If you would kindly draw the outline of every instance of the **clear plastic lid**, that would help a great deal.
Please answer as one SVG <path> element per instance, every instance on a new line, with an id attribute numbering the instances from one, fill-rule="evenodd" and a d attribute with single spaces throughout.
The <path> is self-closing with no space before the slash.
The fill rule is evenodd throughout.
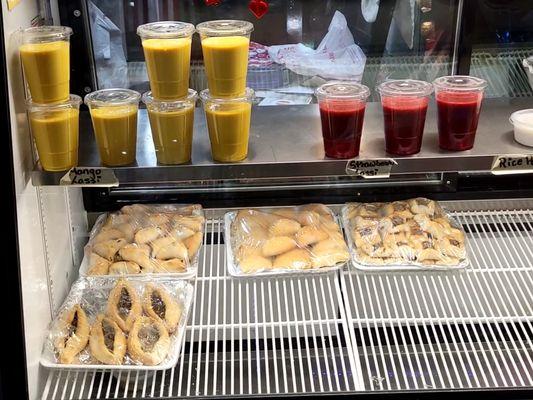
<path id="1" fill-rule="evenodd" d="M 249 35 L 253 31 L 254 27 L 252 23 L 247 21 L 237 20 L 215 20 L 201 23 L 196 26 L 196 30 L 203 36 L 244 36 Z"/>
<path id="2" fill-rule="evenodd" d="M 325 99 L 340 100 L 351 100 L 355 99 L 360 100 L 365 100 L 370 96 L 370 91 L 367 86 L 354 82 L 342 81 L 330 82 L 322 85 L 316 90 L 315 94 L 319 100 Z"/>
<path id="3" fill-rule="evenodd" d="M 437 78 L 433 83 L 436 90 L 442 90 L 456 92 L 465 92 L 482 91 L 487 86 L 487 82 L 483 79 L 471 76 L 457 75 L 452 76 L 445 76 Z"/>
<path id="4" fill-rule="evenodd" d="M 176 21 L 159 21 L 161 22 L 156 22 L 144 24 L 137 27 L 137 33 L 141 38 L 146 39 L 158 38 L 163 39 L 169 39 L 189 37 L 195 32 L 195 28 L 193 24 Z"/>
<path id="5" fill-rule="evenodd" d="M 141 95 L 136 91 L 128 89 L 118 88 L 113 88 L 109 89 L 104 89 L 93 92 L 86 95 L 83 102 L 89 106 L 118 106 L 122 105 L 135 104 L 139 102 Z"/>
<path id="6" fill-rule="evenodd" d="M 30 99 L 26 100 L 26 106 L 29 111 L 53 111 L 70 108 L 74 108 L 79 109 L 79 107 L 82 102 L 82 100 L 80 96 L 74 94 L 70 94 L 69 99 L 65 101 L 60 101 L 60 102 L 44 104 L 40 103 L 35 103 Z"/>
<path id="7" fill-rule="evenodd" d="M 185 108 L 194 107 L 196 101 L 198 97 L 197 92 L 192 89 L 188 89 L 188 95 L 184 97 L 177 100 L 172 100 L 168 101 L 164 100 L 159 100 L 154 98 L 151 91 L 145 92 L 142 96 L 142 102 L 148 106 L 146 107 L 153 109 L 157 111 L 171 111 Z"/>
<path id="8" fill-rule="evenodd" d="M 533 128 L 533 109 L 523 109 L 525 110 L 520 110 L 515 112 L 511 114 L 509 120 L 513 125 L 520 124 Z"/>
<path id="9" fill-rule="evenodd" d="M 245 92 L 241 96 L 233 97 L 227 98 L 229 97 L 221 97 L 211 96 L 209 89 L 206 89 L 200 92 L 200 97 L 202 102 L 229 103 L 235 103 L 252 102 L 255 94 L 254 90 L 250 88 L 246 88 Z"/>
<path id="10" fill-rule="evenodd" d="M 391 80 L 381 83 L 377 88 L 377 90 L 381 96 L 418 97 L 422 97 L 429 96 L 433 91 L 433 86 L 428 82 L 417 80 L 405 79 L 403 80 Z"/>
<path id="11" fill-rule="evenodd" d="M 34 27 L 27 28 L 22 31 L 22 43 L 40 43 L 60 41 L 69 39 L 73 32 L 70 27 L 62 26 L 40 26 Z"/>

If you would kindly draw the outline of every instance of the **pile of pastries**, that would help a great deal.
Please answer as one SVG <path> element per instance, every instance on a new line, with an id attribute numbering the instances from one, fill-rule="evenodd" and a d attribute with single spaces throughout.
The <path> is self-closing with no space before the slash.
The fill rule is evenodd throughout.
<path id="1" fill-rule="evenodd" d="M 171 335 L 177 330 L 182 314 L 182 305 L 163 286 L 151 284 L 144 285 L 142 296 L 128 280 L 120 279 L 109 293 L 107 303 L 101 310 L 85 309 L 80 302 L 63 310 L 58 317 L 50 333 L 57 361 L 62 364 L 91 364 L 100 363 L 110 365 L 132 364 L 154 366 L 164 361 L 171 349 Z M 90 323 L 91 316 L 95 320 Z"/>
<path id="2" fill-rule="evenodd" d="M 350 203 L 346 205 L 343 214 L 348 227 L 358 263 L 369 265 L 392 265 L 457 266 L 466 259 L 465 236 L 463 231 L 447 217 L 443 209 L 434 201 L 423 198 L 417 198 L 404 201 L 399 201 L 388 203 Z"/>
<path id="3" fill-rule="evenodd" d="M 108 214 L 105 220 L 92 235 L 86 249 L 89 265 L 87 275 L 114 275 L 148 273 L 184 273 L 194 260 L 203 241 L 203 233 L 204 219 L 201 206 L 197 205 L 184 206 L 162 205 L 151 206 L 137 205 L 125 206 L 118 212 Z"/>
<path id="4" fill-rule="evenodd" d="M 334 266 L 339 263 L 345 263 L 349 258 L 349 253 L 341 230 L 329 208 L 320 204 L 312 204 L 299 207 L 263 209 L 245 209 L 237 212 L 231 225 L 231 244 L 236 266 L 243 273 L 247 274 L 271 270 L 299 270 L 316 269 Z"/>

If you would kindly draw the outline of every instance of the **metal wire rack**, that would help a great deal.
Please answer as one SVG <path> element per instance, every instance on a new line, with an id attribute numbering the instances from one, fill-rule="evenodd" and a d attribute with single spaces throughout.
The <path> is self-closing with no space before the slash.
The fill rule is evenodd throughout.
<path id="1" fill-rule="evenodd" d="M 487 211 L 458 211 L 454 213 L 465 228 L 469 240 L 472 265 L 464 271 L 449 272 L 365 273 L 349 270 L 336 274 L 321 274 L 300 278 L 292 276 L 275 279 L 233 279 L 226 274 L 222 219 L 219 214 L 209 214 L 196 287 L 196 299 L 187 330 L 180 360 L 174 369 L 162 372 L 132 373 L 49 371 L 42 399 L 134 398 L 286 394 L 367 391 L 487 388 L 533 386 L 533 264 L 533 212 L 529 210 L 509 211 Z"/>

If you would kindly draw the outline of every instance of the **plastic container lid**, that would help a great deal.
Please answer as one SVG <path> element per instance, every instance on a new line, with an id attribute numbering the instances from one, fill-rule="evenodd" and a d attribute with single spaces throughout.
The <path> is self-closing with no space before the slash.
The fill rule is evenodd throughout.
<path id="1" fill-rule="evenodd" d="M 178 109 L 187 108 L 193 106 L 196 101 L 198 97 L 197 92 L 192 89 L 188 89 L 188 96 L 175 100 L 159 100 L 154 98 L 151 91 L 145 92 L 142 96 L 142 102 L 148 106 L 152 107 L 158 111 L 170 111 Z"/>
<path id="2" fill-rule="evenodd" d="M 22 39 L 23 43 L 39 43 L 52 42 L 64 40 L 68 39 L 72 35 L 73 31 L 70 27 L 62 26 L 40 26 L 36 27 L 25 28 L 22 32 Z"/>
<path id="3" fill-rule="evenodd" d="M 532 128 L 533 130 L 533 109 L 523 109 L 525 110 L 520 110 L 515 112 L 510 115 L 509 121 L 514 125 L 518 124 L 522 124 Z"/>
<path id="4" fill-rule="evenodd" d="M 252 23 L 247 21 L 237 20 L 215 20 L 201 23 L 196 26 L 196 30 L 203 36 L 242 36 L 249 35 L 253 31 L 254 27 Z"/>
<path id="5" fill-rule="evenodd" d="M 367 86 L 354 82 L 337 81 L 339 82 L 330 82 L 322 85 L 316 89 L 315 94 L 319 99 L 350 100 L 352 99 L 365 100 L 369 97 L 370 91 Z"/>
<path id="6" fill-rule="evenodd" d="M 78 108 L 82 102 L 82 100 L 80 96 L 71 93 L 68 100 L 52 103 L 42 104 L 44 103 L 34 103 L 31 98 L 26 101 L 26 106 L 29 111 L 52 111 L 64 109 L 69 108 Z"/>
<path id="7" fill-rule="evenodd" d="M 99 106 L 115 106 L 133 104 L 139 102 L 141 95 L 136 91 L 128 89 L 118 88 L 113 88 L 109 89 L 104 89 L 93 92 L 86 95 L 84 99 L 84 103 L 90 106 L 96 105 Z"/>
<path id="8" fill-rule="evenodd" d="M 424 81 L 416 80 L 406 79 L 404 80 L 390 80 L 382 83 L 377 87 L 377 91 L 379 92 L 381 96 L 397 96 L 420 97 L 429 96 L 433 91 L 433 86 L 429 83 Z"/>
<path id="9" fill-rule="evenodd" d="M 233 103 L 252 102 L 255 94 L 254 90 L 250 88 L 246 88 L 245 93 L 240 96 L 234 97 L 219 97 L 211 96 L 209 89 L 206 89 L 200 92 L 200 97 L 203 102 L 229 103 Z"/>
<path id="10" fill-rule="evenodd" d="M 144 24 L 137 27 L 137 34 L 144 39 L 159 38 L 168 39 L 190 37 L 195 32 L 195 28 L 193 24 L 176 21 L 159 21 L 161 22 L 156 22 Z"/>
<path id="11" fill-rule="evenodd" d="M 481 91 L 487 86 L 487 82 L 483 79 L 471 76 L 457 75 L 452 76 L 445 76 L 437 78 L 433 83 L 433 84 L 437 90 L 441 90 L 459 92 L 464 92 Z"/>

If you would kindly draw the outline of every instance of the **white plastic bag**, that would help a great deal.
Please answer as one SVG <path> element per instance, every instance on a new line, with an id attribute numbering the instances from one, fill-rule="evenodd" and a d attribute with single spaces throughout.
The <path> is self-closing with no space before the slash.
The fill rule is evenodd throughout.
<path id="1" fill-rule="evenodd" d="M 326 79 L 361 80 L 365 65 L 366 57 L 360 47 L 355 44 L 353 36 L 348 27 L 345 16 L 341 12 L 336 11 L 329 26 L 328 31 L 315 51 L 302 44 L 289 44 L 269 47 L 269 56 L 277 63 L 282 64 L 295 73 L 307 76 L 319 76 Z"/>

